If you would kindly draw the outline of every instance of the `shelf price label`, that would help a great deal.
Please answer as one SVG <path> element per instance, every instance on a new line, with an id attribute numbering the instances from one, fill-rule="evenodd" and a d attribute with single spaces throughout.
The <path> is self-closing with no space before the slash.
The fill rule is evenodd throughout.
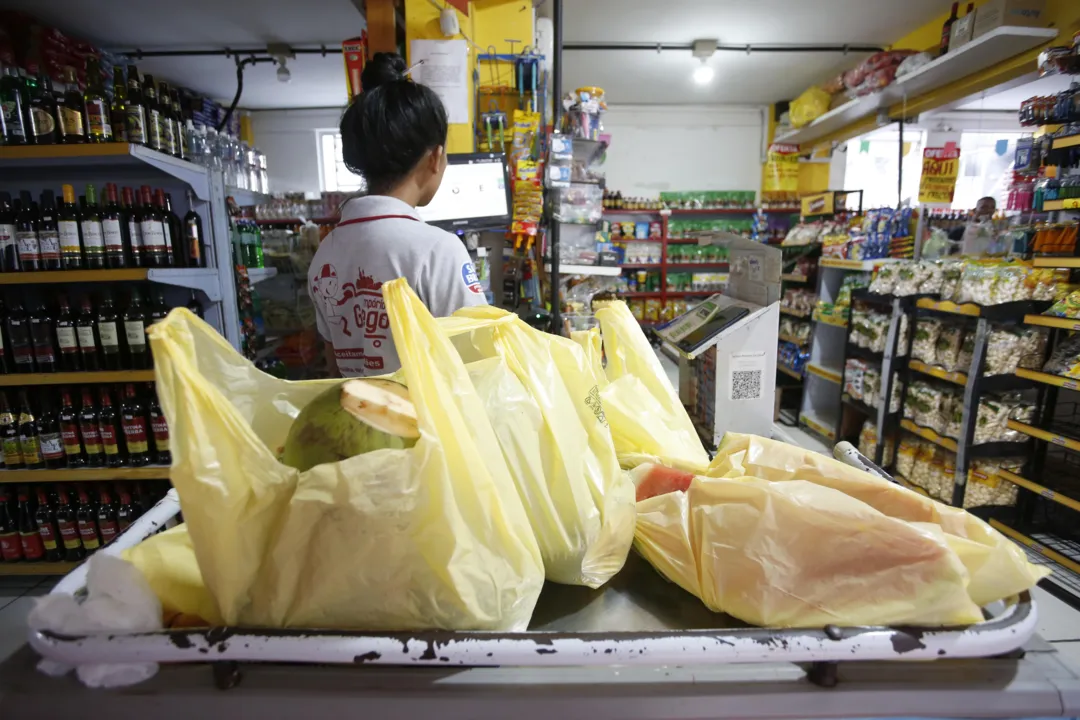
<path id="1" fill-rule="evenodd" d="M 958 174 L 960 151 L 958 147 L 925 148 L 923 154 L 923 163 L 920 181 L 919 198 L 919 203 L 952 203 Z"/>

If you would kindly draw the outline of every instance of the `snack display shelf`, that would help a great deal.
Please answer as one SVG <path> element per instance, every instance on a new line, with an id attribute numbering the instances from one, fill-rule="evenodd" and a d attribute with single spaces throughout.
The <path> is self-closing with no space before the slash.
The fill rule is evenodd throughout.
<path id="1" fill-rule="evenodd" d="M 1024 316 L 1024 324 L 1069 330 L 1080 331 L 1080 319 L 1076 318 L 1066 318 L 1053 316 L 1028 314 Z"/>
<path id="2" fill-rule="evenodd" d="M 1023 315 L 1040 312 L 1050 305 L 1050 301 L 1023 300 L 983 306 L 972 303 L 966 303 L 958 304 L 951 301 L 939 300 L 928 297 L 918 298 L 914 306 L 919 309 L 937 312 L 970 317 L 985 318 L 989 320 L 1013 320 Z"/>
<path id="3" fill-rule="evenodd" d="M 937 366 L 928 365 L 920 361 L 912 360 L 908 364 L 909 368 L 918 372 L 961 386 L 966 386 L 968 379 L 967 374 L 956 371 L 947 371 Z"/>
<path id="4" fill-rule="evenodd" d="M 830 442 L 836 442 L 836 431 L 835 433 L 836 422 L 831 422 L 825 418 L 820 418 L 808 411 L 800 413 L 799 420 L 808 428 Z"/>
<path id="5" fill-rule="evenodd" d="M 1052 256 L 1041 256 L 1033 258 L 1033 267 L 1042 268 L 1080 268 L 1080 257 Z"/>
<path id="6" fill-rule="evenodd" d="M 841 328 L 847 328 L 848 324 L 847 320 L 829 315 L 822 315 L 815 310 L 812 315 L 813 322 Z"/>
<path id="7" fill-rule="evenodd" d="M 809 282 L 809 277 L 804 275 L 793 273 L 781 274 L 781 281 L 785 282 L 802 283 Z"/>
<path id="8" fill-rule="evenodd" d="M 869 405 L 864 402 L 853 397 L 848 393 L 844 392 L 841 396 L 841 402 L 849 407 L 870 418 L 877 418 L 878 409 Z M 894 412 L 892 416 L 897 415 Z"/>
<path id="9" fill-rule="evenodd" d="M 904 487 L 926 497 L 930 497 L 929 493 L 923 488 L 911 482 L 902 476 L 894 474 L 894 478 Z"/>
<path id="10" fill-rule="evenodd" d="M 1075 210 L 1080 209 L 1080 198 L 1072 198 L 1068 199 L 1043 201 L 1042 208 L 1043 212 L 1066 210 Z"/>
<path id="11" fill-rule="evenodd" d="M 76 568 L 80 564 L 76 562 L 5 562 L 0 564 L 0 576 L 27 576 L 50 575 L 66 575 Z"/>
<path id="12" fill-rule="evenodd" d="M 793 309 L 787 308 L 782 305 L 779 308 L 779 312 L 783 314 L 798 318 L 806 319 L 810 317 L 810 313 L 801 312 Z"/>
<path id="13" fill-rule="evenodd" d="M 39 385 L 63 385 L 109 383 L 130 383 L 153 382 L 155 378 L 154 370 L 125 370 L 119 371 L 36 373 L 0 374 L 0 387 L 13 387 Z"/>
<path id="14" fill-rule="evenodd" d="M 889 258 L 881 258 L 869 260 L 855 260 L 839 258 L 823 257 L 819 262 L 819 267 L 855 271 L 871 271 L 880 265 L 896 261 L 895 259 Z"/>
<path id="15" fill-rule="evenodd" d="M 1077 390 L 1080 386 L 1080 382 L 1076 379 L 1041 372 L 1022 368 L 1018 368 L 1015 372 L 1016 376 L 1040 383 L 1059 387 L 1072 390 Z"/>
<path id="16" fill-rule="evenodd" d="M 1055 150 L 1080 146 L 1080 133 L 1066 136 L 1053 138 L 1051 147 Z"/>
<path id="17" fill-rule="evenodd" d="M 901 427 L 906 430 L 916 435 L 937 445 L 953 452 L 957 451 L 957 442 L 951 438 L 940 435 L 932 429 L 923 427 L 916 424 L 912 421 L 906 418 L 901 421 Z"/>
<path id="18" fill-rule="evenodd" d="M 801 340 L 793 336 L 782 333 L 778 333 L 778 339 L 783 341 L 790 342 L 796 345 L 801 346 L 806 346 L 810 341 L 809 337 Z"/>
<path id="19" fill-rule="evenodd" d="M 1040 484 L 1027 479 L 1006 469 L 999 469 L 996 474 L 1001 478 L 1026 489 L 1054 502 L 1061 504 L 1073 510 L 1080 511 L 1080 501 L 1071 498 L 1048 488 Z"/>
<path id="20" fill-rule="evenodd" d="M 879 363 L 883 360 L 884 353 L 857 346 L 849 343 L 845 347 L 845 360 L 852 358 L 860 359 L 872 362 Z"/>
<path id="21" fill-rule="evenodd" d="M 809 361 L 806 365 L 807 372 L 833 383 L 840 384 L 843 382 L 843 376 L 841 370 L 825 367 Z"/>
<path id="22" fill-rule="evenodd" d="M 150 465 L 141 467 L 106 467 L 28 470 L 24 469 L 0 469 L 0 484 L 10 483 L 111 481 L 169 480 L 170 466 Z"/>
<path id="23" fill-rule="evenodd" d="M 793 378 L 798 380 L 802 380 L 802 374 L 782 363 L 778 362 L 776 366 L 778 371 Z"/>
<path id="24" fill-rule="evenodd" d="M 1013 528 L 996 519 L 990 519 L 990 525 L 1009 537 L 1074 574 L 1080 574 L 1080 543 L 1060 538 L 1048 533 L 1033 533 L 1029 535 Z"/>
<path id="25" fill-rule="evenodd" d="M 1011 419 L 1007 421 L 1007 427 L 1034 438 L 1075 451 L 1080 452 L 1080 441 L 1067 436 L 1045 430 Z"/>

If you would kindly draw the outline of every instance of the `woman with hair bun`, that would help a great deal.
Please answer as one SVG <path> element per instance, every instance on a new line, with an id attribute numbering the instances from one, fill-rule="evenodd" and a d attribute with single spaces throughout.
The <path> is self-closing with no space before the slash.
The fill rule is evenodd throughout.
<path id="1" fill-rule="evenodd" d="M 361 79 L 363 89 L 346 110 L 340 122 L 344 161 L 349 170 L 365 178 L 369 194 L 346 201 L 339 224 L 322 242 L 309 268 L 309 292 L 316 308 L 318 330 L 326 341 L 330 367 L 345 377 L 386 374 L 400 367 L 381 294 L 381 284 L 403 276 L 435 317 L 446 316 L 464 306 L 484 304 L 485 299 L 466 249 L 457 236 L 423 222 L 414 208 L 427 205 L 438 191 L 446 166 L 447 114 L 438 96 L 430 88 L 413 82 L 406 76 L 407 66 L 399 55 L 379 52 L 364 68 Z"/>

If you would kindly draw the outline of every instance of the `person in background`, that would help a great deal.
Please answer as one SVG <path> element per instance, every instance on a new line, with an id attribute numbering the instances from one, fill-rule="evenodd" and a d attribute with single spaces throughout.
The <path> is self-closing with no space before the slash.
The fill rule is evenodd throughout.
<path id="1" fill-rule="evenodd" d="M 338 226 L 321 242 L 308 271 L 308 290 L 315 306 L 318 330 L 325 340 L 330 374 L 351 377 L 391 373 L 400 367 L 381 291 L 382 283 L 404 277 L 434 317 L 448 316 L 461 307 L 484 304 L 486 300 L 467 251 L 459 237 L 423 222 L 414 208 L 429 204 L 439 188 L 446 166 L 447 114 L 438 96 L 428 87 L 410 81 L 405 61 L 394 53 L 377 53 L 364 69 L 361 79 L 363 89 L 343 114 L 340 125 L 344 163 L 350 171 L 365 178 L 368 194 L 345 202 Z"/>
<path id="2" fill-rule="evenodd" d="M 964 225 L 949 230 L 949 239 L 956 242 L 962 242 L 959 252 L 964 255 L 978 255 L 986 253 L 994 242 L 994 230 L 992 222 L 996 211 L 996 200 L 992 197 L 986 196 L 979 199 L 976 205 L 970 221 Z"/>

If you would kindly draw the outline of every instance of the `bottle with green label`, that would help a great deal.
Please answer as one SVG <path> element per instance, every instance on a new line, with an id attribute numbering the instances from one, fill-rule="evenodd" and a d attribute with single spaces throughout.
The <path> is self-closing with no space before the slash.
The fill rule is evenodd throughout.
<path id="1" fill-rule="evenodd" d="M 96 188 L 91 182 L 86 185 L 86 201 L 83 210 L 81 223 L 83 251 L 85 255 L 86 267 L 90 269 L 104 269 L 106 265 L 104 231 L 102 225 L 102 219 L 98 205 Z"/>

